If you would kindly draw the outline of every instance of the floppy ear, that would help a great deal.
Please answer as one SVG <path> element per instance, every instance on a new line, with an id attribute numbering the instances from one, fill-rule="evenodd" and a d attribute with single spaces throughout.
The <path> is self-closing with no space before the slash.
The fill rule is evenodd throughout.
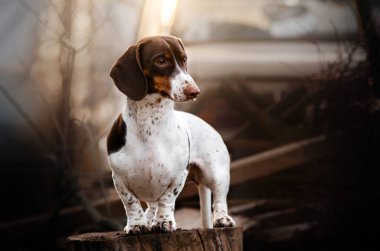
<path id="1" fill-rule="evenodd" d="M 148 90 L 148 86 L 146 78 L 141 67 L 140 56 L 140 51 L 143 44 L 139 44 L 130 46 L 126 52 L 115 62 L 111 69 L 110 75 L 114 82 L 117 88 L 128 97 L 133 100 L 138 101 L 142 99 L 146 96 Z"/>

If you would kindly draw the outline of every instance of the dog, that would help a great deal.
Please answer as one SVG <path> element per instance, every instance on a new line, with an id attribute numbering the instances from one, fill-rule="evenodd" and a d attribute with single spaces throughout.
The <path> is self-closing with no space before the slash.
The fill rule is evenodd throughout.
<path id="1" fill-rule="evenodd" d="M 123 203 L 127 215 L 128 221 L 124 230 L 130 234 L 146 233 L 150 231 L 171 232 L 176 229 L 174 215 L 175 201 L 185 184 L 186 178 L 195 182 L 198 186 L 203 226 L 207 228 L 216 227 L 235 227 L 235 222 L 228 214 L 226 198 L 229 189 L 230 175 L 230 160 L 228 151 L 220 135 L 209 125 L 199 118 L 191 114 L 174 110 L 174 103 L 195 100 L 200 91 L 193 79 L 187 72 L 187 58 L 183 43 L 180 39 L 172 36 L 154 36 L 142 39 L 136 44 L 130 46 L 124 54 L 119 57 L 112 67 L 110 75 L 116 86 L 126 97 L 124 108 L 114 123 L 107 137 L 107 147 L 109 163 L 112 170 L 112 177 L 117 192 Z M 213 220 L 211 224 L 211 196 L 210 189 L 213 195 Z M 148 208 L 144 211 L 139 201 L 146 202 Z"/>

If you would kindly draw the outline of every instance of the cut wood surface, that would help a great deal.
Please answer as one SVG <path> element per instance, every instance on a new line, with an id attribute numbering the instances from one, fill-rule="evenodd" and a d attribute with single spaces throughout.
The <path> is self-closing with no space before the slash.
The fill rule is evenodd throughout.
<path id="1" fill-rule="evenodd" d="M 176 251 L 187 250 L 196 251 L 200 250 L 209 251 L 220 250 L 243 251 L 243 232 L 242 228 L 217 228 L 215 229 L 204 229 L 182 230 L 178 230 L 172 233 L 152 233 L 140 235 L 128 235 L 124 232 L 87 233 L 68 237 L 67 244 L 67 250 L 72 251 L 91 251 L 96 250 L 111 251 L 127 251 L 131 250 L 136 251 L 154 251 L 159 250 L 166 251 Z"/>

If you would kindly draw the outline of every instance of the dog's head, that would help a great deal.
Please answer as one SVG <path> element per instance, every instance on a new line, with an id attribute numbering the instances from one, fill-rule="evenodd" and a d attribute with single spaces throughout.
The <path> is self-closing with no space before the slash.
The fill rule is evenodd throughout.
<path id="1" fill-rule="evenodd" d="M 127 51 L 122 55 L 119 58 L 112 67 L 110 75 L 114 81 L 118 89 L 133 100 L 138 101 L 144 98 L 147 94 L 158 93 L 175 101 L 182 102 L 192 100 L 196 98 L 200 91 L 192 78 L 187 72 L 187 58 L 183 44 L 180 39 L 170 36 L 155 36 L 145 38 L 141 40 L 136 44 L 129 47 Z"/>

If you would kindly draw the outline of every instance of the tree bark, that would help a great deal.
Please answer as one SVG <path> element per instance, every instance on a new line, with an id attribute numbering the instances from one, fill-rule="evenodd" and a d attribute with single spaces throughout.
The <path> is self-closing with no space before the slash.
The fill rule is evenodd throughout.
<path id="1" fill-rule="evenodd" d="M 220 250 L 243 251 L 243 232 L 241 227 L 237 228 L 224 228 L 204 229 L 182 230 L 178 230 L 172 233 L 152 233 L 140 235 L 128 235 L 124 232 L 89 233 L 85 234 L 70 236 L 67 241 L 67 250 L 72 251 L 96 251 L 100 250 L 107 251 L 127 251 L 131 250 L 135 251 L 176 251 L 187 250 L 196 251 L 200 250 L 209 251 Z"/>

